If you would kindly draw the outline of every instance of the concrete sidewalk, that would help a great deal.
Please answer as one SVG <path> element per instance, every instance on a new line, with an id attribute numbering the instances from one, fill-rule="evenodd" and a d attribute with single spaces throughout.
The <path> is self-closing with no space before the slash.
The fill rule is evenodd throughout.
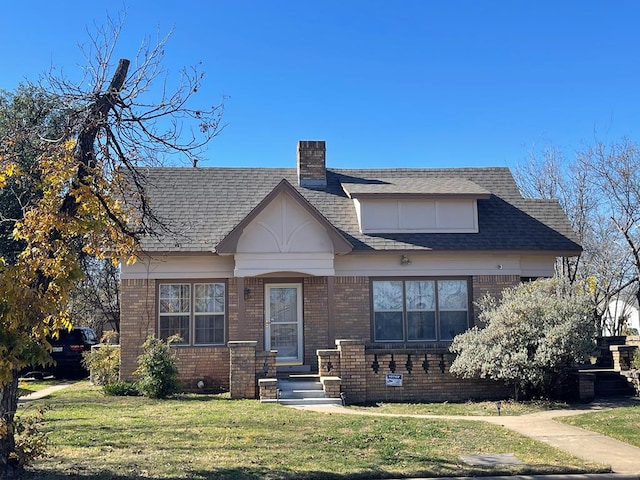
<path id="1" fill-rule="evenodd" d="M 42 389 L 31 393 L 27 395 L 20 397 L 18 401 L 19 403 L 23 403 L 28 401 L 40 399 L 46 397 L 52 393 L 59 390 L 66 388 L 76 383 L 75 381 L 64 381 L 64 382 L 48 387 Z"/>
<path id="2" fill-rule="evenodd" d="M 454 416 L 432 415 L 400 415 L 369 412 L 336 406 L 315 406 L 293 407 L 324 413 L 381 416 L 399 416 L 416 418 L 482 421 L 498 425 L 539 441 L 543 442 L 583 459 L 606 465 L 610 465 L 614 474 L 581 475 L 560 475 L 493 477 L 483 477 L 483 480 L 503 478 L 518 479 L 554 480 L 567 479 L 626 479 L 640 480 L 640 449 L 600 434 L 555 422 L 554 418 L 577 415 L 591 411 L 613 408 L 622 404 L 612 402 L 590 404 L 581 409 L 554 410 L 519 416 Z M 450 476 L 447 480 L 452 480 Z"/>

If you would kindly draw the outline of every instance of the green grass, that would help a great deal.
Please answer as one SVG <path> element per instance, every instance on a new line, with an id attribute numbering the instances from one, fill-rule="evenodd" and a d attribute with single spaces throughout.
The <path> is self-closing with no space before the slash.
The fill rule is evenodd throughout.
<path id="1" fill-rule="evenodd" d="M 29 468 L 27 479 L 61 480 L 73 476 L 79 479 L 124 480 L 145 477 L 167 479 L 341 479 L 365 479 L 431 476 L 453 476 L 572 473 L 606 471 L 605 467 L 584 461 L 494 425 L 478 422 L 313 413 L 255 401 L 236 401 L 213 395 L 189 395 L 171 400 L 152 400 L 141 397 L 105 397 L 99 388 L 89 387 L 86 381 L 54 393 L 47 400 L 32 402 L 49 404 L 51 408 L 46 415 L 46 428 L 50 433 L 52 458 L 40 460 Z M 474 467 L 461 463 L 460 454 L 482 454 L 512 453 L 526 465 Z"/>
<path id="2" fill-rule="evenodd" d="M 587 413 L 575 416 L 555 419 L 566 424 L 597 432 L 640 448 L 640 404 L 635 406 L 623 407 L 613 409 Z"/>
<path id="3" fill-rule="evenodd" d="M 349 407 L 359 410 L 377 413 L 408 415 L 445 415 L 468 416 L 498 416 L 496 402 L 484 402 L 448 403 L 378 403 L 374 405 Z M 567 408 L 567 403 L 540 400 L 521 402 L 507 400 L 500 402 L 500 414 L 512 416 L 528 414 L 543 411 Z"/>

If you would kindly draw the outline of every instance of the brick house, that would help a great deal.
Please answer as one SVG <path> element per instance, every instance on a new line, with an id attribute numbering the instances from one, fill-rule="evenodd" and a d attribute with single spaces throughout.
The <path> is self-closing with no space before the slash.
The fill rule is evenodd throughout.
<path id="1" fill-rule="evenodd" d="M 147 335 L 164 337 L 179 332 L 185 341 L 176 347 L 182 384 L 191 389 L 201 380 L 206 386 L 230 389 L 233 397 L 256 397 L 259 378 L 286 372 L 313 372 L 336 379 L 355 402 L 381 398 L 451 400 L 492 395 L 493 389 L 484 382 L 461 381 L 450 376 L 448 347 L 453 337 L 476 323 L 474 301 L 486 293 L 496 293 L 525 279 L 553 275 L 556 257 L 577 255 L 581 250 L 564 215 L 556 201 L 523 198 L 508 168 L 406 169 L 327 169 L 324 141 L 300 141 L 297 168 L 151 168 L 146 172 L 147 190 L 155 214 L 169 226 L 170 233 L 143 240 L 144 254 L 136 264 L 122 267 L 121 316 L 122 378 L 131 379 L 140 347 Z M 404 374 L 404 384 L 390 393 L 383 376 L 390 371 Z"/>

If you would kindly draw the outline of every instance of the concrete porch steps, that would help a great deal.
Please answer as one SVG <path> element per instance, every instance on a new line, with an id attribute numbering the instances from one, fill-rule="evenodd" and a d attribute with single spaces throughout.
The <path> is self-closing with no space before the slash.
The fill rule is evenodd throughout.
<path id="1" fill-rule="evenodd" d="M 307 374 L 298 374 L 278 379 L 278 399 L 269 401 L 279 403 L 285 405 L 306 406 L 313 405 L 342 405 L 342 398 L 326 398 L 319 375 Z"/>
<path id="2" fill-rule="evenodd" d="M 632 396 L 635 394 L 635 390 L 627 378 L 627 377 L 614 370 L 599 370 L 594 373 L 596 373 L 595 388 L 595 397 Z"/>

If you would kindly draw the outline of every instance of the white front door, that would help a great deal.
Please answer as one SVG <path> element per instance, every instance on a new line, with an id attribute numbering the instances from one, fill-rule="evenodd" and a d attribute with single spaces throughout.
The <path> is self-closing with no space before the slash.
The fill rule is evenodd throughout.
<path id="1" fill-rule="evenodd" d="M 266 284 L 265 289 L 265 340 L 266 350 L 277 350 L 276 364 L 303 364 L 302 285 L 295 283 L 283 283 L 281 284 Z"/>

